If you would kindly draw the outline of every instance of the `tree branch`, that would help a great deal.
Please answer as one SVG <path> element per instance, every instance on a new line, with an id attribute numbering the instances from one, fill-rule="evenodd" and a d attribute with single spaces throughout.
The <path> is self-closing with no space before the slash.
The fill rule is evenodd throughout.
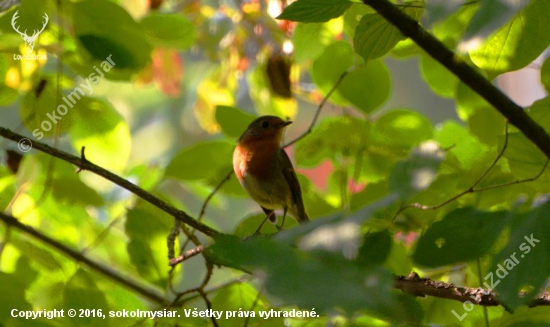
<path id="1" fill-rule="evenodd" d="M 37 141 L 33 141 L 32 146 L 33 148 L 73 164 L 78 167 L 78 171 L 86 170 L 96 174 L 105 178 L 129 191 L 162 210 L 182 222 L 200 231 L 206 235 L 212 237 L 221 233 L 193 218 L 183 211 L 177 209 L 171 205 L 134 184 L 109 171 L 90 162 L 83 156 L 80 158 Z M 28 139 L 21 135 L 13 132 L 6 128 L 0 126 L 0 135 L 7 139 L 17 142 Z"/>
<path id="2" fill-rule="evenodd" d="M 81 262 L 102 275 L 120 284 L 157 303 L 164 303 L 165 299 L 163 295 L 155 290 L 144 287 L 137 282 L 128 278 L 122 276 L 116 272 L 90 259 L 84 255 L 68 247 L 30 227 L 20 222 L 15 218 L 0 212 L 0 220 L 10 226 L 48 245 L 67 256 L 78 262 Z"/>
<path id="3" fill-rule="evenodd" d="M 424 297 L 425 295 L 463 302 L 469 301 L 475 304 L 486 306 L 498 306 L 503 304 L 498 301 L 497 296 L 494 291 L 481 288 L 458 287 L 451 283 L 446 283 L 425 278 L 420 278 L 415 272 L 411 272 L 408 276 L 400 276 L 396 278 L 396 282 L 394 287 L 412 295 Z M 541 306 L 546 306 L 550 305 L 550 292 L 544 292 L 529 304 L 530 307 Z M 520 292 L 520 296 L 525 295 Z"/>
<path id="4" fill-rule="evenodd" d="M 419 25 L 417 21 L 408 16 L 387 0 L 363 0 L 363 3 L 371 7 L 379 14 L 401 31 L 402 34 L 410 38 L 432 57 L 457 76 L 458 78 L 486 100 L 524 134 L 529 139 L 550 159 L 550 138 L 542 127 L 534 122 L 523 110 L 524 109 L 516 104 L 450 50 L 445 45 Z"/>

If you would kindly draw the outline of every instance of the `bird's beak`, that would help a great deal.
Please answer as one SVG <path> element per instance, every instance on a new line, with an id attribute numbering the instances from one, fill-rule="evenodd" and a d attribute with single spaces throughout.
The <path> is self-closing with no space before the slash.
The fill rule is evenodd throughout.
<path id="1" fill-rule="evenodd" d="M 293 123 L 292 121 L 286 121 L 282 123 L 282 126 L 285 127 Z"/>

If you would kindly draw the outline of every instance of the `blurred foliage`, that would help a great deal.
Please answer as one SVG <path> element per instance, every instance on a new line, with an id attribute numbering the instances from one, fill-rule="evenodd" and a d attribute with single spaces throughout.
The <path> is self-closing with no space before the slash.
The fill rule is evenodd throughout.
<path id="1" fill-rule="evenodd" d="M 87 159 L 121 176 L 222 232 L 204 254 L 184 262 L 169 273 L 166 242 L 174 220 L 147 202 L 87 171 L 76 175 L 74 166 L 34 150 L 15 156 L 16 145 L 0 139 L 0 208 L 20 221 L 149 288 L 165 295 L 166 303 L 154 303 L 21 232 L 0 223 L 0 326 L 39 325 L 132 326 L 136 325 L 211 326 L 210 318 L 190 317 L 187 310 L 206 310 L 206 302 L 188 290 L 198 287 L 208 275 L 205 287 L 212 309 L 237 312 L 235 318 L 217 320 L 219 326 L 244 326 L 247 312 L 249 326 L 289 326 L 484 325 L 483 309 L 476 306 L 462 321 L 456 318 L 465 312 L 462 303 L 434 298 L 416 298 L 392 289 L 394 277 L 415 270 L 421 275 L 463 286 L 494 288 L 507 308 L 489 308 L 490 326 L 550 326 L 550 308 L 523 306 L 543 290 L 550 271 L 548 227 L 548 174 L 543 154 L 478 95 L 366 5 L 346 0 L 281 0 L 220 1 L 24 0 L 0 3 L 0 125 L 77 155 L 84 146 Z M 456 60 L 464 60 L 489 79 L 530 65 L 550 44 L 550 2 L 546 0 L 506 1 L 427 0 L 394 2 L 450 48 L 460 50 Z M 285 144 L 308 128 L 317 106 L 330 91 L 329 103 L 310 133 L 287 150 L 295 162 L 311 224 L 299 225 L 290 218 L 281 232 L 268 223 L 262 229 L 263 236 L 250 238 L 264 217 L 257 205 L 251 201 L 233 176 L 221 186 L 201 215 L 202 203 L 232 169 L 231 158 L 236 140 L 255 116 L 269 114 L 293 120 Z M 399 94 L 392 93 L 392 78 L 386 64 L 389 57 L 405 60 L 419 58 L 418 71 L 434 94 L 454 101 L 459 120 L 433 125 L 429 118 L 406 106 L 381 110 L 382 105 Z M 11 317 L 11 310 L 72 309 L 109 310 L 176 310 L 180 318 L 64 318 L 29 320 Z M 549 98 L 540 99 L 525 111 L 550 133 Z M 16 10 L 20 31 L 40 30 L 46 13 L 50 19 L 32 51 L 11 25 Z M 269 311 L 314 311 L 314 317 L 259 317 Z M 550 90 L 550 64 L 547 58 L 539 72 L 545 90 Z M 177 234 L 176 248 L 183 251 L 193 248 L 184 233 Z M 213 241 L 196 232 L 204 245 Z M 215 265 L 211 275 L 203 260 Z"/>

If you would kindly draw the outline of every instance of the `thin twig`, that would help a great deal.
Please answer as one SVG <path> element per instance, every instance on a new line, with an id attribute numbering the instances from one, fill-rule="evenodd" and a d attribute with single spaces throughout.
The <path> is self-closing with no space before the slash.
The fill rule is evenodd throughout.
<path id="1" fill-rule="evenodd" d="M 491 164 L 481 175 L 469 188 L 458 194 L 437 205 L 433 206 L 428 206 L 417 203 L 412 204 L 403 206 L 399 209 L 395 216 L 395 217 L 405 210 L 411 208 L 416 208 L 424 210 L 434 210 L 439 208 L 461 197 L 466 194 L 475 192 L 474 188 L 478 185 L 489 172 L 496 164 L 500 159 L 504 153 L 507 147 L 508 143 L 508 122 L 506 122 L 505 127 L 505 139 L 504 144 L 501 150 Z"/>
<path id="2" fill-rule="evenodd" d="M 172 229 L 167 238 L 168 256 L 169 261 L 175 257 L 175 241 L 180 231 L 180 223 L 178 220 L 174 220 L 174 225 Z"/>
<path id="3" fill-rule="evenodd" d="M 202 288 L 199 288 L 197 291 L 200 296 L 202 297 L 206 304 L 207 308 L 207 309 L 212 310 L 212 305 L 207 296 L 207 295 Z M 218 326 L 216 319 L 214 315 L 213 315 L 210 317 L 212 322 L 215 327 L 219 327 Z"/>
<path id="4" fill-rule="evenodd" d="M 170 259 L 169 264 L 171 266 L 175 266 L 180 263 L 184 261 L 201 253 L 205 248 L 205 246 L 201 245 L 187 251 L 181 255 L 175 258 Z"/>
<path id="5" fill-rule="evenodd" d="M 493 189 L 504 187 L 516 184 L 524 183 L 533 181 L 539 178 L 543 174 L 547 167 L 549 160 L 548 158 L 544 165 L 537 175 L 533 177 L 521 180 L 510 182 L 479 188 L 475 188 L 487 175 L 492 168 L 493 168 L 503 155 L 507 148 L 508 142 L 508 123 L 506 123 L 505 128 L 505 139 L 503 147 L 497 156 L 492 163 L 476 181 L 467 189 L 437 205 L 431 206 L 424 205 L 419 203 L 414 203 L 409 205 L 405 205 L 401 206 L 395 215 L 394 219 L 401 213 L 406 210 L 410 208 L 415 208 L 423 210 L 435 210 L 440 208 L 451 202 L 456 200 L 466 194 L 471 193 L 480 192 L 488 190 Z"/>
<path id="6" fill-rule="evenodd" d="M 212 293 L 233 285 L 245 283 L 249 281 L 250 277 L 249 275 L 244 275 L 242 276 L 234 279 L 219 285 L 212 287 L 205 291 L 206 294 Z M 173 302 L 172 307 L 178 307 L 188 302 L 198 298 L 199 296 L 198 294 L 194 294 L 184 299 L 177 299 L 179 300 Z"/>
<path id="7" fill-rule="evenodd" d="M 478 192 L 493 189 L 512 185 L 517 184 L 534 181 L 538 179 L 543 174 L 547 167 L 550 159 L 546 159 L 546 161 L 542 168 L 536 176 L 529 178 L 521 180 L 518 180 L 501 184 L 486 187 L 475 189 L 474 192 Z"/>
<path id="8" fill-rule="evenodd" d="M 306 131 L 292 141 L 282 147 L 287 147 L 297 142 L 310 133 L 315 125 L 320 114 L 322 109 L 334 91 L 336 90 L 343 80 L 354 68 L 353 69 L 349 69 L 341 74 L 339 78 L 326 95 L 318 106 L 315 114 L 310 125 Z"/>
<path id="9" fill-rule="evenodd" d="M 233 169 L 226 174 L 226 175 L 207 197 L 204 202 L 201 208 L 200 215 L 199 213 L 198 221 L 201 221 L 205 213 L 206 208 L 209 202 L 212 198 L 224 184 L 224 183 L 228 181 L 233 173 Z"/>

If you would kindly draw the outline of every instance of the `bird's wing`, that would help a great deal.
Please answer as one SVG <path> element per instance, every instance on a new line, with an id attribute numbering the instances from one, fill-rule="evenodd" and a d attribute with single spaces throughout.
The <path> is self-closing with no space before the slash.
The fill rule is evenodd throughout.
<path id="1" fill-rule="evenodd" d="M 298 214 L 298 218 L 299 222 L 306 222 L 309 220 L 305 211 L 302 196 L 301 190 L 297 176 L 292 166 L 292 164 L 286 152 L 282 149 L 280 149 L 283 166 L 283 174 L 290 187 L 294 201 L 297 207 Z"/>

